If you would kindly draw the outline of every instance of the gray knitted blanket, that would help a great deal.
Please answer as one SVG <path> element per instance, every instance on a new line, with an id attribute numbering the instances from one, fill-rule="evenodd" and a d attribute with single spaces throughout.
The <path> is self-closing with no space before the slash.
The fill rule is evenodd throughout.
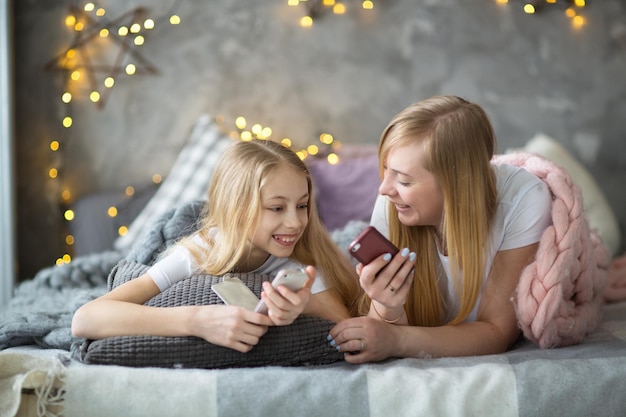
<path id="1" fill-rule="evenodd" d="M 151 265 L 158 254 L 182 236 L 190 233 L 196 229 L 196 223 L 203 206 L 203 201 L 195 201 L 171 210 L 158 219 L 144 240 L 133 246 L 128 254 L 111 251 L 75 258 L 70 264 L 46 268 L 38 272 L 35 277 L 20 284 L 16 289 L 14 296 L 6 307 L 0 310 L 0 350 L 15 346 L 28 345 L 37 345 L 47 348 L 70 350 L 72 344 L 83 340 L 72 337 L 70 327 L 72 317 L 77 308 L 107 291 L 107 280 L 114 267 L 123 259 L 147 265 Z M 332 233 L 333 240 L 342 248 L 346 248 L 353 238 L 366 226 L 365 222 L 355 221 L 348 224 L 343 228 Z"/>

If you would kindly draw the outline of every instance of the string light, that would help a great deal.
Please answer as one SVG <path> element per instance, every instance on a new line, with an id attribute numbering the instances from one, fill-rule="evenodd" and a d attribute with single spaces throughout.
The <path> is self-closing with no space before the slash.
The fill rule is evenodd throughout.
<path id="1" fill-rule="evenodd" d="M 541 11 L 546 6 L 551 7 L 558 4 L 567 6 L 564 13 L 566 16 L 571 19 L 571 23 L 574 28 L 578 29 L 586 24 L 586 19 L 581 14 L 581 10 L 587 6 L 586 0 L 523 0 L 523 11 L 527 14 L 535 14 Z M 508 4 L 509 0 L 495 0 L 496 3 L 501 5 Z"/>
<path id="2" fill-rule="evenodd" d="M 100 24 L 98 19 L 106 15 L 106 10 L 92 2 L 87 2 L 82 7 L 70 6 L 69 13 L 64 19 L 65 26 L 75 32 L 75 39 L 67 50 L 46 64 L 45 69 L 64 72 L 66 78 L 64 90 L 60 100 L 67 105 L 71 104 L 80 92 L 87 90 L 88 99 L 102 108 L 106 94 L 102 91 L 109 91 L 115 84 L 115 78 L 119 71 L 114 66 L 110 67 L 110 72 L 101 83 L 93 84 L 93 74 L 97 69 L 85 63 L 78 62 L 79 57 L 78 50 L 89 49 L 108 51 L 113 42 L 120 42 L 120 52 L 131 56 L 135 61 L 121 68 L 128 76 L 143 72 L 157 72 L 147 60 L 137 53 L 116 36 L 124 37 L 133 35 L 132 44 L 136 47 L 142 46 L 146 41 L 145 31 L 153 30 L 157 26 L 157 22 L 166 19 L 173 25 L 182 23 L 180 17 L 173 14 L 155 19 L 140 17 L 146 11 L 141 8 L 136 8 L 115 19 Z M 51 152 L 59 152 L 62 142 L 69 134 L 69 129 L 75 124 L 68 107 L 61 123 L 64 132 L 59 139 L 51 140 L 48 145 Z M 59 200 L 62 208 L 62 214 L 65 221 L 70 222 L 75 219 L 75 211 L 66 208 L 72 201 L 72 192 L 64 187 L 60 192 Z M 62 187 L 61 177 L 63 173 L 60 160 L 56 166 L 48 169 L 48 177 Z M 68 252 L 56 259 L 57 266 L 70 263 L 72 259 Z M 69 250 L 74 244 L 74 237 L 67 232 L 64 241 Z M 124 193 L 129 199 L 135 195 L 134 187 L 126 186 Z M 113 206 L 107 209 L 107 214 L 111 217 L 117 217 L 118 208 Z M 152 180 L 156 185 L 162 181 L 161 174 L 154 174 Z M 123 225 L 118 228 L 119 235 L 127 234 L 127 226 Z M 121 22 L 129 17 L 134 21 L 129 26 Z M 80 83 L 92 82 L 90 88 L 85 89 Z M 96 45 L 92 48 L 90 43 L 107 42 Z M 88 72 L 88 77 L 83 77 L 83 71 Z M 119 55 L 117 61 L 121 62 Z"/>
<path id="3" fill-rule="evenodd" d="M 315 19 L 330 10 L 334 15 L 342 15 L 346 14 L 348 7 L 345 2 L 333 0 L 287 0 L 287 5 L 293 7 L 303 5 L 306 10 L 305 16 L 301 17 L 299 21 L 300 26 L 304 28 L 312 27 Z M 375 4 L 373 0 L 359 0 L 361 4 L 361 8 L 368 11 L 374 9 Z"/>
<path id="4" fill-rule="evenodd" d="M 277 141 L 283 145 L 291 149 L 303 160 L 320 155 L 325 155 L 329 163 L 334 164 L 339 163 L 340 157 L 333 151 L 342 147 L 341 143 L 334 138 L 331 134 L 325 132 L 319 135 L 319 144 L 310 144 L 302 149 L 294 149 L 292 140 L 289 138 L 283 138 Z M 222 125 L 221 130 L 234 140 L 250 141 L 255 140 L 274 140 L 271 136 L 273 131 L 270 127 L 257 123 L 252 124 L 251 129 L 246 129 L 249 123 L 244 116 L 239 116 L 234 119 L 234 129 L 229 129 Z M 224 120 L 223 116 L 218 116 L 215 120 L 219 125 L 223 124 Z"/>

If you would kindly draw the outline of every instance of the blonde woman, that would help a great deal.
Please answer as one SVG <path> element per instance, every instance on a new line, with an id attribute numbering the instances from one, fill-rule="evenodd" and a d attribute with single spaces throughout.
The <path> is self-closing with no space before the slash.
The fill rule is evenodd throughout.
<path id="1" fill-rule="evenodd" d="M 383 132 L 379 145 L 379 160 L 382 182 L 371 222 L 401 250 L 394 258 L 386 253 L 367 265 L 356 266 L 365 295 L 361 301 L 362 317 L 344 320 L 333 328 L 329 336 L 330 343 L 346 353 L 346 360 L 355 363 L 382 360 L 389 357 L 434 357 L 490 354 L 507 351 L 520 334 L 511 300 L 523 268 L 534 259 L 541 235 L 551 222 L 551 195 L 543 181 L 521 168 L 490 163 L 497 145 L 490 121 L 482 108 L 461 98 L 450 96 L 438 96 L 411 105 L 395 116 Z"/>
<path id="2" fill-rule="evenodd" d="M 236 142 L 223 155 L 213 175 L 199 230 L 179 242 L 149 269 L 147 273 L 118 287 L 78 309 L 73 318 L 72 331 L 75 336 L 93 339 L 124 335 L 197 336 L 215 344 L 246 352 L 254 347 L 270 326 L 291 324 L 300 314 L 312 315 L 337 322 L 356 313 L 356 302 L 359 291 L 358 278 L 347 258 L 336 246 L 319 219 L 313 200 L 312 179 L 305 165 L 294 152 L 273 141 Z M 252 273 L 274 275 L 282 268 L 306 267 L 309 277 L 302 290 L 292 291 L 281 285 L 275 290 L 268 282 L 264 282 L 262 297 L 268 308 L 268 316 L 235 306 L 216 305 L 158 308 L 142 305 L 148 300 L 175 283 L 198 273 L 221 275 L 228 273 Z"/>

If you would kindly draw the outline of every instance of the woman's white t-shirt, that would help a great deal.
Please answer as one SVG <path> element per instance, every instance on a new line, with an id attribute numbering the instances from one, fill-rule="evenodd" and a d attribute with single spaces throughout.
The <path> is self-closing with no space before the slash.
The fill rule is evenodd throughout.
<path id="1" fill-rule="evenodd" d="M 491 229 L 490 244 L 486 258 L 486 267 L 483 279 L 483 288 L 492 266 L 495 257 L 498 251 L 519 248 L 538 242 L 545 230 L 552 222 L 551 212 L 552 196 L 546 184 L 540 179 L 525 169 L 504 164 L 493 165 L 497 181 L 498 203 L 493 223 Z M 445 256 L 438 250 L 442 268 L 438 282 L 447 307 L 447 320 L 454 318 L 460 307 L 460 295 L 456 293 L 451 274 L 449 257 Z M 378 195 L 370 223 L 385 235 L 389 237 L 387 198 Z M 475 321 L 482 291 L 473 310 L 465 321 Z"/>
<path id="2" fill-rule="evenodd" d="M 198 272 L 196 263 L 189 250 L 185 247 L 179 245 L 169 254 L 156 262 L 148 271 L 148 273 L 159 288 L 161 292 L 168 288 L 177 282 L 189 277 Z M 270 255 L 266 261 L 258 268 L 248 272 L 263 275 L 275 276 L 280 270 L 284 269 L 305 268 L 305 266 L 288 258 L 281 258 Z M 311 289 L 312 294 L 314 294 L 328 289 L 321 274 L 318 273 Z M 195 239 L 199 239 L 196 234 Z"/>

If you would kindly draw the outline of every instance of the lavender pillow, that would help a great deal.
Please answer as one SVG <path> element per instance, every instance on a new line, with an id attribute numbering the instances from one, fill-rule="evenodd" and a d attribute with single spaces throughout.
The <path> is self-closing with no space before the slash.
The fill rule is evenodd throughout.
<path id="1" fill-rule="evenodd" d="M 338 164 L 332 165 L 324 158 L 307 159 L 307 164 L 312 175 L 316 190 L 316 200 L 320 215 L 327 228 L 331 231 L 338 229 L 346 225 L 351 220 L 369 221 L 378 192 L 380 182 L 378 170 L 378 160 L 376 146 L 345 146 L 338 153 L 340 160 Z"/>

